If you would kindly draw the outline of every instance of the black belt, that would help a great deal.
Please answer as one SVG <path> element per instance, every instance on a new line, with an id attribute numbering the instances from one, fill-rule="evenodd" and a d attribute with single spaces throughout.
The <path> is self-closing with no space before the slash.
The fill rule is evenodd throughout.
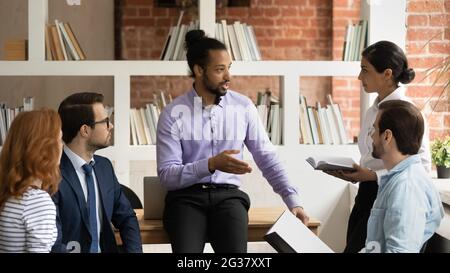
<path id="1" fill-rule="evenodd" d="M 238 187 L 237 185 L 231 184 L 226 184 L 220 183 L 222 184 L 206 183 L 197 183 L 199 184 L 195 184 L 190 188 L 199 189 L 237 189 Z"/>

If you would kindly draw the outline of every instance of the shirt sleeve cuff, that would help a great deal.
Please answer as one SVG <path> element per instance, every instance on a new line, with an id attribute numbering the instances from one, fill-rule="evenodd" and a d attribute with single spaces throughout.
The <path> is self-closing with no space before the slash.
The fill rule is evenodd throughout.
<path id="1" fill-rule="evenodd" d="M 379 185 L 380 179 L 381 177 L 387 173 L 387 170 L 386 169 L 383 169 L 375 171 L 377 178 L 377 182 Z"/>
<path id="2" fill-rule="evenodd" d="M 289 209 L 291 209 L 295 207 L 303 207 L 303 205 L 298 195 L 296 194 L 292 194 L 283 198 L 284 203 L 286 204 Z"/>
<path id="3" fill-rule="evenodd" d="M 201 179 L 202 178 L 211 175 L 211 172 L 209 171 L 208 164 L 208 158 L 206 159 L 200 160 L 195 163 L 195 173 L 197 177 L 197 178 Z"/>

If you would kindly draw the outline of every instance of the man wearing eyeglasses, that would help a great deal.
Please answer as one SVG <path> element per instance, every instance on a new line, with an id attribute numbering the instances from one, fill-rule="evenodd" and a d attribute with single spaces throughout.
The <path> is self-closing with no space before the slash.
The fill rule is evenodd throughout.
<path id="1" fill-rule="evenodd" d="M 63 139 L 65 143 L 60 165 L 62 179 L 58 191 L 53 197 L 57 210 L 58 239 L 52 249 L 53 252 L 80 252 L 84 253 L 115 252 L 119 251 L 116 243 L 111 223 L 119 230 L 123 244 L 123 252 L 142 252 L 142 246 L 137 218 L 129 202 L 122 191 L 110 161 L 106 158 L 93 154 L 98 150 L 110 146 L 113 126 L 103 104 L 103 95 L 95 93 L 76 93 L 66 98 L 59 106 L 59 112 L 62 122 Z"/>

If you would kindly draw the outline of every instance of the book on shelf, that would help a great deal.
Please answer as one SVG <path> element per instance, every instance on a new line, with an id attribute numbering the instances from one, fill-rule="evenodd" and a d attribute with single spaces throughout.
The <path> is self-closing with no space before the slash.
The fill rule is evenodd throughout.
<path id="1" fill-rule="evenodd" d="M 347 138 L 341 110 L 340 109 L 339 105 L 334 103 L 330 94 L 327 95 L 327 96 L 329 103 L 330 107 L 331 107 L 334 118 L 335 124 L 337 127 L 338 132 L 340 141 L 340 144 L 348 144 L 349 142 Z"/>
<path id="2" fill-rule="evenodd" d="M 81 60 L 80 56 L 79 56 L 71 39 L 70 38 L 68 33 L 63 23 L 62 22 L 58 22 L 59 26 L 64 37 L 65 45 L 66 45 L 68 54 L 70 54 L 72 60 Z"/>
<path id="3" fill-rule="evenodd" d="M 350 24 L 346 26 L 343 49 L 342 60 L 345 61 L 361 61 L 361 53 L 367 45 L 367 32 L 368 24 L 367 20 L 361 20 L 355 24 Z"/>
<path id="4" fill-rule="evenodd" d="M 180 36 L 181 22 L 184 14 L 184 10 L 181 10 L 180 13 L 177 23 L 177 24 L 173 29 L 172 34 L 168 40 L 167 51 L 162 58 L 162 60 L 176 60 L 176 58 L 174 58 L 174 54 L 177 41 L 181 39 L 184 43 L 184 36 Z"/>
<path id="5" fill-rule="evenodd" d="M 251 43 L 251 45 L 255 55 L 255 60 L 262 60 L 261 53 L 259 48 L 257 44 L 256 37 L 253 26 L 248 25 L 247 28 L 248 33 Z"/>
<path id="6" fill-rule="evenodd" d="M 305 160 L 316 170 L 322 170 L 329 171 L 338 170 L 349 171 L 353 171 L 355 170 L 353 166 L 353 164 L 357 164 L 356 163 L 352 158 L 347 157 L 309 157 Z"/>
<path id="7" fill-rule="evenodd" d="M 329 104 L 323 107 L 319 102 L 314 106 L 308 106 L 304 96 L 300 96 L 299 107 L 299 115 L 300 135 L 301 143 L 306 144 L 345 144 L 349 143 L 346 133 L 341 112 L 338 104 L 334 103 L 330 95 L 327 96 Z"/>
<path id="8" fill-rule="evenodd" d="M 156 145 L 156 135 L 158 119 L 160 114 L 164 107 L 172 101 L 172 96 L 163 90 L 159 90 L 153 94 L 153 101 L 147 104 L 141 108 L 131 108 L 129 113 L 130 123 L 130 145 Z"/>
<path id="9" fill-rule="evenodd" d="M 300 105 L 299 109 L 300 125 L 300 129 L 301 139 L 303 144 L 314 144 L 312 138 L 311 126 L 309 120 L 308 116 L 306 99 L 304 96 L 300 96 Z"/>
<path id="10" fill-rule="evenodd" d="M 271 91 L 267 89 L 265 92 L 257 92 L 257 99 L 255 105 L 256 106 L 258 115 L 262 123 L 269 138 L 274 145 L 278 145 L 282 144 L 282 122 L 283 124 L 282 115 L 283 108 L 280 106 L 279 99 L 271 94 Z"/>
<path id="11" fill-rule="evenodd" d="M 68 60 L 68 57 L 66 47 L 65 38 L 63 36 L 60 25 L 59 26 L 59 22 L 56 18 L 55 20 L 55 27 L 57 31 L 58 36 L 58 40 L 57 40 L 61 46 L 62 51 L 64 60 Z"/>
<path id="12" fill-rule="evenodd" d="M 333 251 L 315 234 L 307 227 L 295 216 L 288 210 L 285 210 L 277 220 L 275 223 L 264 236 L 264 238 L 278 253 L 333 253 Z"/>
<path id="13" fill-rule="evenodd" d="M 237 61 L 242 60 L 242 57 L 240 53 L 236 36 L 233 25 L 227 25 L 227 27 L 230 43 L 232 55 L 232 59 Z"/>
<path id="14" fill-rule="evenodd" d="M 130 136 L 131 136 L 130 140 L 130 144 L 133 145 L 138 145 L 137 135 L 137 131 L 136 126 L 134 115 L 135 112 L 133 108 L 131 108 L 129 113 L 130 121 Z"/>
<path id="15" fill-rule="evenodd" d="M 140 109 L 132 109 L 134 113 L 134 121 L 136 126 L 137 132 L 138 141 L 140 145 L 145 145 L 150 144 L 152 143 L 148 143 L 146 133 L 145 134 L 144 122 L 143 118 L 144 118 L 141 114 L 141 113 Z"/>
<path id="16" fill-rule="evenodd" d="M 314 113 L 316 111 L 312 106 L 308 106 L 307 109 L 308 118 L 310 123 L 312 136 L 313 142 L 315 144 L 323 144 L 320 142 L 320 138 L 319 133 L 317 129 L 317 125 Z"/>
<path id="17" fill-rule="evenodd" d="M 328 121 L 326 116 L 325 111 L 321 106 L 320 102 L 317 102 L 317 107 L 316 105 L 317 110 L 317 114 L 318 124 L 320 124 L 320 129 L 322 136 L 323 144 L 331 144 L 330 137 L 330 129 Z"/>
<path id="18" fill-rule="evenodd" d="M 226 20 L 222 20 L 215 25 L 215 38 L 223 43 L 233 60 L 256 61 L 261 60 L 261 54 L 257 42 L 253 27 L 235 20 L 234 24 L 227 25 Z M 191 30 L 199 29 L 199 24 L 198 20 L 190 22 L 189 24 L 181 24 L 184 12 L 185 11 L 181 11 L 176 26 L 171 26 L 160 55 L 160 60 L 186 60 L 186 49 L 184 48 L 185 34 Z"/>
<path id="19" fill-rule="evenodd" d="M 229 36 L 228 29 L 227 25 L 226 20 L 221 20 L 221 22 L 219 28 L 221 28 L 222 29 L 223 37 L 224 40 L 223 41 L 225 45 L 230 56 L 233 56 L 231 50 L 230 38 Z"/>
<path id="20" fill-rule="evenodd" d="M 59 38 L 56 26 L 54 25 L 48 25 L 47 27 L 50 29 L 49 34 L 50 35 L 51 33 L 50 44 L 52 52 L 52 54 L 51 55 L 53 59 L 47 59 L 50 60 L 64 60 L 64 57 L 61 44 L 59 40 Z M 49 57 L 51 56 L 46 56 Z M 52 46 L 53 44 L 53 48 Z"/>
<path id="21" fill-rule="evenodd" d="M 45 38 L 46 56 L 46 60 L 85 60 L 86 57 L 71 27 L 69 23 L 60 21 L 56 19 L 54 24 L 47 24 L 45 28 Z"/>
<path id="22" fill-rule="evenodd" d="M 73 45 L 75 52 L 73 53 L 78 55 L 78 59 L 76 60 L 85 60 L 86 58 L 86 57 L 75 35 L 70 25 L 70 24 L 65 22 L 63 25 L 68 35 L 70 41 Z"/>
<path id="23" fill-rule="evenodd" d="M 46 25 L 45 28 L 45 49 L 46 54 L 45 59 L 47 60 L 51 60 L 56 59 L 56 56 L 54 54 L 56 53 L 55 49 L 55 45 L 53 43 L 51 28 L 49 25 Z"/>
<path id="24" fill-rule="evenodd" d="M 146 114 L 146 110 L 147 109 L 141 108 L 139 110 L 140 114 L 139 112 L 141 118 L 145 135 L 145 137 L 147 144 L 156 144 L 156 140 L 152 139 L 150 131 L 150 126 L 152 122 L 149 120 L 148 119 Z"/>
<path id="25" fill-rule="evenodd" d="M 3 144 L 6 138 L 7 133 L 10 127 L 12 122 L 17 115 L 22 112 L 26 111 L 30 111 L 34 110 L 34 98 L 32 97 L 24 97 L 22 103 L 23 101 L 23 105 L 16 107 L 13 108 L 7 107 L 6 103 L 2 102 L 0 102 L 0 145 L 4 145 Z"/>
<path id="26" fill-rule="evenodd" d="M 173 26 L 171 27 L 170 27 L 168 35 L 166 38 L 163 48 L 162 52 L 161 50 L 160 58 L 158 59 L 163 60 L 168 50 L 169 43 L 171 39 L 174 35 L 174 33 L 175 27 Z"/>
<path id="27" fill-rule="evenodd" d="M 243 26 L 239 21 L 235 21 L 233 24 L 234 29 L 235 31 L 239 50 L 243 61 L 249 61 L 252 59 L 251 58 L 248 45 L 246 41 L 245 35 L 243 32 Z"/>

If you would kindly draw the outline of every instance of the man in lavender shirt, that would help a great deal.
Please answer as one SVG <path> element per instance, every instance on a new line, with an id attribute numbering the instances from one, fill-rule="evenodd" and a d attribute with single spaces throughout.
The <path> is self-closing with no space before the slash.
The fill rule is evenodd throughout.
<path id="1" fill-rule="evenodd" d="M 178 253 L 202 252 L 206 241 L 210 242 L 215 252 L 243 253 L 247 251 L 248 212 L 250 201 L 248 195 L 239 189 L 241 183 L 238 176 L 253 171 L 247 162 L 242 160 L 242 152 L 245 144 L 253 156 L 255 162 L 276 193 L 278 193 L 294 215 L 307 224 L 308 218 L 301 205 L 297 190 L 290 184 L 285 170 L 281 164 L 259 118 L 255 107 L 250 99 L 229 89 L 231 59 L 224 44 L 214 39 L 206 37 L 201 29 L 186 33 L 187 60 L 194 80 L 193 89 L 176 99 L 170 104 L 166 106 L 159 119 L 157 131 L 157 170 L 161 183 L 168 189 L 163 219 L 164 226 L 170 238 L 173 252 Z"/>

